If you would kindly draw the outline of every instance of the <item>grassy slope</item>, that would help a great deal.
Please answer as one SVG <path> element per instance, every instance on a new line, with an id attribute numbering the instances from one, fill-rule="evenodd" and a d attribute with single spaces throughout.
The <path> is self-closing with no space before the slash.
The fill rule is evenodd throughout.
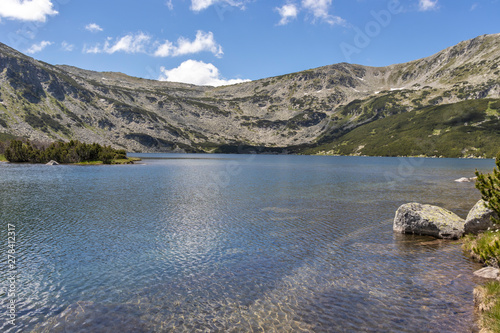
<path id="1" fill-rule="evenodd" d="M 491 158 L 496 156 L 500 142 L 500 100 L 486 99 L 464 101 L 459 103 L 428 107 L 383 118 L 361 126 L 353 130 L 334 141 L 306 151 L 307 154 L 321 153 L 346 155 L 355 154 L 374 156 L 421 156 L 465 157 L 470 156 Z"/>

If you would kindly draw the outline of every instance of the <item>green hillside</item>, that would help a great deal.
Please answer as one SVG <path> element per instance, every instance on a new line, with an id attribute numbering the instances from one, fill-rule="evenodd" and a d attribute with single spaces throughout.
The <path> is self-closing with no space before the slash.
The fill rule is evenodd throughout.
<path id="1" fill-rule="evenodd" d="M 305 153 L 314 154 L 365 155 L 372 156 L 407 156 L 468 157 L 481 157 L 494 158 L 500 147 L 500 99 L 481 99 L 464 101 L 458 103 L 426 107 L 416 110 L 380 119 L 361 126 L 353 130 L 330 143 L 306 150 Z"/>

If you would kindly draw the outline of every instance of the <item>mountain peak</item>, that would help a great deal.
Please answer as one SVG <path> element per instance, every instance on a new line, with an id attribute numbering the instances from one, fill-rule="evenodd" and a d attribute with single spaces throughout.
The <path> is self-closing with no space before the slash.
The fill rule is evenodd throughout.
<path id="1" fill-rule="evenodd" d="M 220 148 L 244 144 L 275 149 L 279 147 L 304 147 L 335 139 L 356 128 L 380 119 L 426 107 L 470 100 L 499 97 L 500 34 L 482 36 L 463 42 L 423 59 L 384 67 L 373 67 L 344 63 L 335 64 L 299 72 L 228 86 L 210 87 L 135 78 L 122 73 L 89 71 L 66 65 L 53 66 L 33 59 L 0 43 L 0 133 L 24 137 L 34 140 L 45 141 L 77 139 L 84 142 L 96 142 L 135 151 L 213 151 Z"/>

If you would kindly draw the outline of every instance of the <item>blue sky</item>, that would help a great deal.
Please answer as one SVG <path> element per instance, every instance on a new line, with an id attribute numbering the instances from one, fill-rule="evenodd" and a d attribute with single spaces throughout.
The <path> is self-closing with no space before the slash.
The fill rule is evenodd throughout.
<path id="1" fill-rule="evenodd" d="M 37 59 L 53 64 L 65 64 L 96 71 L 116 71 L 139 77 L 211 85 L 219 85 L 280 75 L 336 63 L 347 62 L 371 66 L 383 66 L 426 57 L 454 44 L 480 35 L 500 32 L 500 0 L 246 0 L 0 0 L 0 41 Z"/>

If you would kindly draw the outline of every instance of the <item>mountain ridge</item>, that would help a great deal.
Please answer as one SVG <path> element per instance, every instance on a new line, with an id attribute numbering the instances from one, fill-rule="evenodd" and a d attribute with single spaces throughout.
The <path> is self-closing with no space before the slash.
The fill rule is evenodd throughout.
<path id="1" fill-rule="evenodd" d="M 132 77 L 122 73 L 89 71 L 66 65 L 51 65 L 31 58 L 5 45 L 0 44 L 0 133 L 41 141 L 77 139 L 84 142 L 95 142 L 133 151 L 150 152 L 166 151 L 211 152 L 221 151 L 221 147 L 256 146 L 266 150 L 278 150 L 288 148 L 291 152 L 300 153 L 312 147 L 328 144 L 355 129 L 383 118 L 428 107 L 479 99 L 500 97 L 500 34 L 481 36 L 465 41 L 425 58 L 384 67 L 373 67 L 344 63 L 330 65 L 307 70 L 228 86 L 214 87 L 150 80 Z"/>

